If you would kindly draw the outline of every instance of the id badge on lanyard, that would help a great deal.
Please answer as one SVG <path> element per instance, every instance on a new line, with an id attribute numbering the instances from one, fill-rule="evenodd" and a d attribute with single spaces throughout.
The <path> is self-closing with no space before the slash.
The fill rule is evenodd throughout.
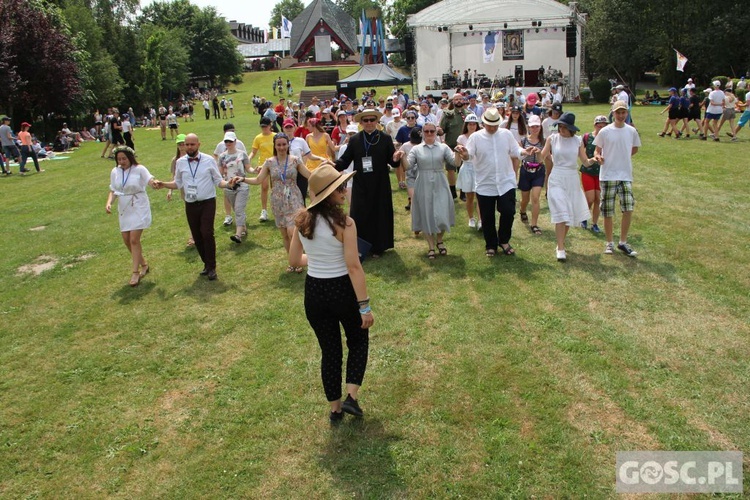
<path id="1" fill-rule="evenodd" d="M 363 173 L 371 173 L 373 172 L 373 168 L 372 157 L 367 156 L 362 158 L 362 169 Z"/>
<path id="2" fill-rule="evenodd" d="M 193 202 L 197 201 L 198 190 L 197 185 L 187 185 L 185 189 L 185 200 L 188 202 Z"/>

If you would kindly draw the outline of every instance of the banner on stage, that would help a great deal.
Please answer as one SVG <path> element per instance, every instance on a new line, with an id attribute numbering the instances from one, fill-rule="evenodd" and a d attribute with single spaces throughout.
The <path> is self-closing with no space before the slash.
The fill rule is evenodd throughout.
<path id="1" fill-rule="evenodd" d="M 499 37 L 499 31 L 488 31 L 484 38 L 483 49 L 483 59 L 484 63 L 489 63 L 494 62 L 495 52 L 497 45 Z"/>
<path id="2" fill-rule="evenodd" d="M 524 59 L 524 35 L 523 30 L 506 30 L 502 32 L 503 34 L 503 60 L 520 60 Z"/>

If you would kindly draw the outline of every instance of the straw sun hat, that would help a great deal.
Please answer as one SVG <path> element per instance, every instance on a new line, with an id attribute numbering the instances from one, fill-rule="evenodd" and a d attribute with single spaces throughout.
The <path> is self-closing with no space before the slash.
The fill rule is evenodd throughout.
<path id="1" fill-rule="evenodd" d="M 338 187 L 345 182 L 357 172 L 343 174 L 337 171 L 333 166 L 326 164 L 315 169 L 311 174 L 308 180 L 310 193 L 313 200 L 308 207 L 308 210 L 324 200 Z"/>

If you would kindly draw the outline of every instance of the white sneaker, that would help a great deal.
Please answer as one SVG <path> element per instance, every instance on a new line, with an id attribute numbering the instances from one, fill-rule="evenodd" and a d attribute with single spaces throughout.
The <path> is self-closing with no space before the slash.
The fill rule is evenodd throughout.
<path id="1" fill-rule="evenodd" d="M 226 216 L 223 222 L 224 227 L 225 226 L 228 226 L 232 224 L 233 220 L 233 218 L 231 215 L 227 215 L 229 216 Z"/>
<path id="2" fill-rule="evenodd" d="M 614 252 L 614 243 L 612 242 L 608 242 L 605 247 L 604 254 L 613 254 Z"/>
<path id="3" fill-rule="evenodd" d="M 559 262 L 565 262 L 567 257 L 566 256 L 566 252 L 567 251 L 563 250 L 556 249 L 556 257 Z"/>
<path id="4" fill-rule="evenodd" d="M 264 222 L 268 220 L 268 214 L 266 209 L 262 209 L 259 219 L 260 222 Z"/>
<path id="5" fill-rule="evenodd" d="M 474 218 L 470 218 L 468 223 L 468 227 L 472 228 L 476 228 L 476 219 Z"/>
<path id="6" fill-rule="evenodd" d="M 482 230 L 482 224 L 481 219 L 479 219 L 476 224 L 476 228 L 478 231 Z"/>

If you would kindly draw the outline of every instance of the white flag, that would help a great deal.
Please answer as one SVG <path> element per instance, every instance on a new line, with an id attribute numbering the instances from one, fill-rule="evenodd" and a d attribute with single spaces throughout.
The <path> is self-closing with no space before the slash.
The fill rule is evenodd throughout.
<path id="1" fill-rule="evenodd" d="M 292 22 L 287 19 L 286 17 L 282 16 L 281 37 L 282 38 L 291 38 Z"/>
<path id="2" fill-rule="evenodd" d="M 675 49 L 677 60 L 676 70 L 682 72 L 684 72 L 684 68 L 686 64 L 688 61 L 687 57 Z"/>

